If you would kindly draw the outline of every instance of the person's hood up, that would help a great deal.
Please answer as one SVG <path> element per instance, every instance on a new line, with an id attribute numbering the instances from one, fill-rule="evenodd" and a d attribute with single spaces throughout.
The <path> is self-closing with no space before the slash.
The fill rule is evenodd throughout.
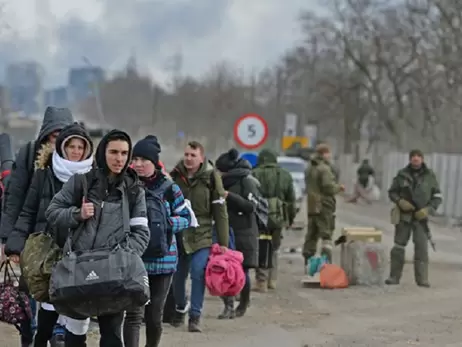
<path id="1" fill-rule="evenodd" d="M 71 112 L 68 108 L 58 108 L 50 106 L 46 109 L 40 130 L 37 139 L 38 143 L 43 144 L 46 140 L 49 135 L 56 131 L 61 130 L 74 122 L 73 116 Z"/>
<path id="2" fill-rule="evenodd" d="M 243 178 L 251 175 L 252 170 L 252 166 L 247 160 L 243 159 L 238 159 L 234 167 L 230 169 L 226 172 L 222 174 L 222 179 L 225 190 L 229 188 L 238 182 Z"/>
<path id="3" fill-rule="evenodd" d="M 122 176 L 126 172 L 129 167 L 130 163 L 130 159 L 132 154 L 132 142 L 130 136 L 125 132 L 120 130 L 114 129 L 105 134 L 99 143 L 95 155 L 95 161 L 98 168 L 104 172 L 104 174 L 109 175 L 110 171 L 107 165 L 105 152 L 108 143 L 113 140 L 122 139 L 128 142 L 129 146 L 129 152 L 128 159 L 122 171 L 118 176 Z"/>
<path id="4" fill-rule="evenodd" d="M 277 164 L 277 156 L 278 156 L 276 152 L 272 150 L 268 149 L 264 149 L 259 153 L 258 157 L 258 161 L 257 166 L 269 164 Z"/>
<path id="5" fill-rule="evenodd" d="M 78 123 L 76 122 L 70 125 L 69 125 L 62 129 L 60 133 L 56 139 L 56 149 L 57 153 L 60 157 L 65 158 L 65 154 L 64 150 L 66 146 L 67 142 L 74 138 L 79 138 L 85 142 L 85 151 L 83 159 L 89 159 L 93 154 L 93 142 L 87 130 Z"/>

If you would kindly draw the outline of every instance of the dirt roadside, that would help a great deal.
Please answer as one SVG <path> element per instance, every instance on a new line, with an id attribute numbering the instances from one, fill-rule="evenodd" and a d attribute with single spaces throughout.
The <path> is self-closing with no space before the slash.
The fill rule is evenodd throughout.
<path id="1" fill-rule="evenodd" d="M 217 298 L 207 297 L 203 322 L 204 334 L 192 334 L 166 326 L 162 347 L 201 346 L 266 346 L 322 346 L 326 347 L 379 346 L 462 346 L 462 332 L 459 328 L 462 315 L 460 297 L 462 260 L 451 256 L 461 243 L 454 245 L 460 233 L 433 227 L 439 247 L 439 261 L 430 266 L 432 289 L 423 289 L 416 287 L 413 281 L 412 265 L 406 265 L 402 285 L 395 287 L 372 288 L 353 287 L 346 290 L 330 291 L 303 288 L 299 285 L 304 263 L 299 254 L 281 254 L 279 286 L 276 291 L 265 294 L 253 294 L 252 302 L 247 316 L 231 321 L 218 321 L 216 317 L 221 309 L 221 303 Z M 348 225 L 363 225 L 382 226 L 387 236 L 383 242 L 391 247 L 391 228 L 387 228 L 387 213 L 374 207 L 345 205 L 340 201 L 337 225 L 339 229 Z M 11 328 L 0 324 L 0 347 L 18 346 L 17 333 Z M 284 240 L 284 246 L 299 246 L 303 237 L 303 232 L 288 232 Z M 93 338 L 89 346 L 98 346 Z"/>

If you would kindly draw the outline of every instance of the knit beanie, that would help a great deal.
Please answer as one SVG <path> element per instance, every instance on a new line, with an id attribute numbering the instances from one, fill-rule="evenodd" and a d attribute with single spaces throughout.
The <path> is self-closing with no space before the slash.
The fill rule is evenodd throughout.
<path id="1" fill-rule="evenodd" d="M 139 157 L 152 161 L 157 167 L 159 160 L 159 155 L 161 152 L 161 147 L 156 136 L 152 135 L 148 135 L 143 139 L 137 142 L 134 147 L 132 157 Z"/>
<path id="2" fill-rule="evenodd" d="M 418 157 L 424 158 L 424 156 L 423 152 L 419 149 L 414 149 L 409 152 L 409 159 L 410 159 L 415 156 L 420 156 Z"/>
<path id="3" fill-rule="evenodd" d="M 231 149 L 227 152 L 220 155 L 216 161 L 215 165 L 218 170 L 222 172 L 227 172 L 232 169 L 236 166 L 239 160 L 239 153 L 235 148 Z"/>

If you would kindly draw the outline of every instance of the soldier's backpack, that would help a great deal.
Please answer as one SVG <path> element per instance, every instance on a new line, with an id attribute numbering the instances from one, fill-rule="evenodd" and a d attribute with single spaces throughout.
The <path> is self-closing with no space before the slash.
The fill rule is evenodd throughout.
<path id="1" fill-rule="evenodd" d="M 164 201 L 165 198 L 168 202 L 174 199 L 171 195 L 172 189 L 173 181 L 166 179 L 162 184 L 155 189 L 145 189 L 147 214 L 150 232 L 150 238 L 148 246 L 142 258 L 160 258 L 167 255 L 173 238 L 173 232 L 169 220 L 170 214 Z"/>
<path id="2" fill-rule="evenodd" d="M 285 207 L 284 202 L 280 199 L 279 195 L 280 189 L 280 171 L 278 171 L 276 175 L 276 184 L 274 190 L 274 195 L 267 197 L 268 207 L 268 221 L 267 226 L 269 230 L 280 229 L 284 227 L 285 221 L 284 217 L 285 215 L 284 211 Z"/>

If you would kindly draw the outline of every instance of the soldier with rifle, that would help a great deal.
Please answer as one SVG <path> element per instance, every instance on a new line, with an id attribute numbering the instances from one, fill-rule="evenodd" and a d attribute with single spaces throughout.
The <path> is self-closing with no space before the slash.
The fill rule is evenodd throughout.
<path id="1" fill-rule="evenodd" d="M 414 272 L 416 284 L 421 287 L 429 288 L 430 284 L 428 280 L 428 242 L 435 249 L 428 224 L 428 217 L 430 213 L 436 211 L 442 201 L 442 197 L 438 182 L 433 171 L 425 165 L 422 150 L 412 150 L 409 155 L 409 164 L 397 173 L 388 192 L 390 200 L 395 204 L 391 213 L 392 222 L 395 226 L 394 245 L 390 253 L 391 260 L 390 275 L 385 283 L 389 285 L 398 285 L 401 278 L 405 260 L 405 248 L 411 236 L 414 244 Z"/>

